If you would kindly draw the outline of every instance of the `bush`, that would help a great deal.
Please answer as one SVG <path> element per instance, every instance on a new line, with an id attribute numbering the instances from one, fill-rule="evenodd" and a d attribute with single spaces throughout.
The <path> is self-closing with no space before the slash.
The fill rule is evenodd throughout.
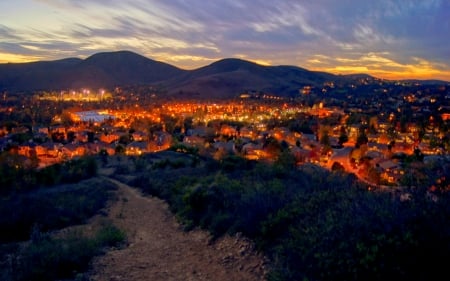
<path id="1" fill-rule="evenodd" d="M 117 227 L 110 223 L 105 223 L 101 228 L 96 234 L 95 239 L 97 243 L 103 247 L 108 246 L 106 247 L 110 247 L 118 245 L 124 241 L 125 241 L 126 237 L 126 236 L 125 232 L 117 228 Z"/>
<path id="2" fill-rule="evenodd" d="M 105 247 L 117 246 L 125 240 L 125 233 L 111 224 L 106 222 L 98 231 L 93 238 L 88 237 L 77 231 L 72 231 L 59 238 L 53 238 L 46 234 L 34 234 L 34 239 L 17 253 L 16 259 L 13 261 L 10 279 L 19 281 L 24 280 L 48 281 L 72 278 L 78 273 L 87 271 L 90 261 L 94 256 L 102 254 Z"/>
<path id="3" fill-rule="evenodd" d="M 300 169 L 287 170 L 281 165 L 255 164 L 232 155 L 219 162 L 209 161 L 195 169 L 176 168 L 166 162 L 164 169 L 153 170 L 133 181 L 147 192 L 165 199 L 188 229 L 198 226 L 209 230 L 214 237 L 227 233 L 233 234 L 239 232 L 254 240 L 259 248 L 273 261 L 269 280 L 430 280 L 439 274 L 447 275 L 445 263 L 450 259 L 450 225 L 448 221 L 450 214 L 449 194 L 440 194 L 437 201 L 433 201 L 425 188 L 404 191 L 411 193 L 411 200 L 403 202 L 398 197 L 387 192 L 369 192 L 353 175 L 337 172 L 329 172 L 316 166 L 306 165 Z"/>
<path id="4" fill-rule="evenodd" d="M 107 182 L 96 179 L 92 179 L 76 184 L 60 186 L 53 188 L 38 190 L 28 194 L 20 194 L 1 201 L 0 208 L 0 229 L 8 229 L 8 231 L 0 231 L 0 242 L 7 242 L 25 240 L 29 237 L 32 226 L 36 224 L 40 225 L 43 231 L 58 229 L 74 224 L 80 224 L 95 214 L 104 207 L 107 201 L 111 196 L 110 192 L 116 188 L 112 183 Z"/>

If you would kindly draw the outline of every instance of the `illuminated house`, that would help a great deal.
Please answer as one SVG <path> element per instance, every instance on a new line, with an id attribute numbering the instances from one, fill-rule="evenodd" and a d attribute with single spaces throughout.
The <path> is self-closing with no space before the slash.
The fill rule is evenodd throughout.
<path id="1" fill-rule="evenodd" d="M 144 153 L 149 152 L 148 149 L 148 143 L 146 142 L 142 142 L 134 141 L 132 142 L 126 146 L 125 151 L 126 155 L 140 155 Z"/>

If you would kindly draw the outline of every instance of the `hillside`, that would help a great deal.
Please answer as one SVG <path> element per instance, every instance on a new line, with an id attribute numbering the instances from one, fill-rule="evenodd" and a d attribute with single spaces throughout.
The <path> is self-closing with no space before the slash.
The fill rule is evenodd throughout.
<path id="1" fill-rule="evenodd" d="M 53 61 L 47 61 L 17 64 L 0 64 L 0 91 L 21 92 L 27 92 L 39 90 L 63 90 L 71 88 L 112 88 L 118 86 L 151 85 L 158 85 L 165 89 L 169 95 L 177 96 L 202 98 L 219 97 L 233 97 L 246 90 L 255 91 L 271 92 L 287 96 L 298 93 L 298 89 L 304 85 L 321 86 L 324 82 L 341 80 L 345 78 L 322 72 L 315 72 L 293 66 L 265 66 L 239 59 L 224 59 L 194 70 L 183 70 L 171 65 L 161 62 L 155 61 L 129 51 L 120 51 L 95 54 L 83 60 L 75 58 Z"/>
<path id="2" fill-rule="evenodd" d="M 185 232 L 168 208 L 167 204 L 160 199 L 142 196 L 139 191 L 116 180 L 108 179 L 119 187 L 118 194 L 119 199 L 108 208 L 108 218 L 116 225 L 127 233 L 128 239 L 128 246 L 120 249 L 115 249 L 95 259 L 90 274 L 90 280 L 102 281 L 113 280 L 211 280 L 260 281 L 265 280 L 265 259 L 253 249 L 252 243 L 242 237 L 225 236 L 213 242 L 210 236 L 206 231 L 196 230 Z"/>
<path id="3" fill-rule="evenodd" d="M 322 87 L 326 81 L 341 84 L 356 84 L 362 79 L 372 81 L 378 80 L 367 74 L 336 75 L 324 72 L 311 71 L 300 67 L 286 65 L 276 66 L 265 66 L 235 58 L 228 58 L 217 61 L 209 65 L 192 70 L 184 70 L 163 62 L 153 60 L 138 54 L 128 51 L 98 53 L 85 59 L 71 58 L 53 61 L 44 61 L 28 63 L 9 64 L 0 64 L 0 91 L 17 92 L 30 92 L 40 90 L 61 90 L 87 88 L 97 89 L 102 88 L 111 89 L 118 86 L 122 87 L 144 85 L 152 85 L 164 90 L 169 97 L 178 98 L 232 98 L 246 91 L 252 91 L 270 93 L 288 97 L 295 96 L 303 86 Z M 415 82 L 427 84 L 447 84 L 448 82 L 433 80 L 422 81 L 416 80 L 405 80 L 405 82 Z"/>
<path id="4" fill-rule="evenodd" d="M 294 95 L 298 93 L 298 89 L 306 85 L 320 86 L 327 81 L 334 80 L 336 77 L 330 74 L 313 72 L 294 66 L 264 66 L 243 60 L 230 58 L 217 61 L 207 66 L 196 69 L 176 78 L 170 80 L 166 83 L 171 86 L 168 93 L 190 95 L 194 97 L 233 97 L 244 91 L 258 91 L 288 95 Z"/>
<path id="5" fill-rule="evenodd" d="M 84 60 L 74 58 L 55 61 L 38 62 L 17 64 L 0 64 L 0 91 L 13 91 L 58 90 L 83 87 L 92 88 L 111 88 L 117 86 L 148 84 L 168 79 L 186 72 L 171 65 L 149 59 L 140 55 L 127 51 L 120 51 L 118 52 L 100 53 L 92 55 Z"/>
<path id="6" fill-rule="evenodd" d="M 336 171 L 330 172 L 314 165 L 305 165 L 295 168 L 293 163 L 284 157 L 272 165 L 247 160 L 234 155 L 227 156 L 218 161 L 198 155 L 164 151 L 135 157 L 119 155 L 103 158 L 87 157 L 38 170 L 17 171 L 13 179 L 7 173 L 18 170 L 5 166 L 1 172 L 9 177 L 9 182 L 3 177 L 0 227 L 9 231 L 0 232 L 0 279 L 5 281 L 22 280 L 263 280 L 320 280 L 324 281 L 395 280 L 440 280 L 447 274 L 445 266 L 450 257 L 449 234 L 450 198 L 444 190 L 430 190 L 426 184 L 391 192 L 371 190 L 354 176 Z M 27 175 L 27 185 L 21 182 L 23 174 Z M 448 172 L 448 161 L 442 164 Z"/>

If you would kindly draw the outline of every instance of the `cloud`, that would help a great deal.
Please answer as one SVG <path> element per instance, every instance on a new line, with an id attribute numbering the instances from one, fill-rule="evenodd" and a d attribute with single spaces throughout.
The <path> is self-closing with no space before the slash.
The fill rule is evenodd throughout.
<path id="1" fill-rule="evenodd" d="M 360 43 L 366 45 L 381 44 L 379 43 L 385 44 L 389 44 L 394 42 L 393 38 L 389 36 L 384 36 L 375 31 L 372 27 L 363 24 L 359 24 L 354 28 L 353 32 L 355 39 Z"/>
<path id="2" fill-rule="evenodd" d="M 340 1 L 326 0 L 305 1 L 287 0 L 274 1 L 256 0 L 251 1 L 241 0 L 213 1 L 191 0 L 174 0 L 168 1 L 150 0 L 17 0 L 0 6 L 2 21 L 0 25 L 0 51 L 33 57 L 60 58 L 67 55 L 84 57 L 99 51 L 130 50 L 183 67 L 191 68 L 205 65 L 216 59 L 233 56 L 273 64 L 288 64 L 340 71 L 360 70 L 377 71 L 385 70 L 384 75 L 402 70 L 412 74 L 414 69 L 421 67 L 438 70 L 448 72 L 450 57 L 449 39 L 450 29 L 450 0 L 414 0 L 402 1 L 390 0 L 368 1 L 344 0 Z M 427 65 L 413 59 L 418 57 L 431 64 Z"/>
<path id="3" fill-rule="evenodd" d="M 403 79 L 406 77 L 413 79 L 439 79 L 448 80 L 450 73 L 448 65 L 437 62 L 433 62 L 425 59 L 416 57 L 410 58 L 407 62 L 403 63 L 396 60 L 390 53 L 385 52 L 383 53 L 367 53 L 357 57 L 322 57 L 319 65 L 313 57 L 308 62 L 311 69 L 341 74 L 362 73 L 367 73 L 379 78 L 392 79 Z"/>
<path id="4" fill-rule="evenodd" d="M 15 34 L 14 30 L 4 25 L 1 25 L 0 23 L 0 38 L 4 38 L 0 41 L 11 40 L 18 40 L 20 37 Z"/>

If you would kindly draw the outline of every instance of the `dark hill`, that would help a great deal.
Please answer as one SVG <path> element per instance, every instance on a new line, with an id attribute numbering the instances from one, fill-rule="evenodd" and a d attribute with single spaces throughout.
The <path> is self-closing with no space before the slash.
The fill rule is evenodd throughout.
<path id="1" fill-rule="evenodd" d="M 0 90 L 17 91 L 23 91 L 43 89 L 61 88 L 64 83 L 61 78 L 63 73 L 79 64 L 83 60 L 74 58 L 72 58 L 54 61 L 42 61 L 29 63 L 11 64 L 0 64 Z"/>
<path id="2" fill-rule="evenodd" d="M 295 66 L 265 66 L 239 59 L 224 59 L 194 70 L 189 71 L 180 69 L 168 64 L 152 60 L 129 51 L 120 51 L 94 54 L 84 60 L 73 58 L 55 61 L 27 63 L 21 64 L 0 64 L 0 90 L 17 91 L 56 90 L 72 88 L 90 87 L 94 88 L 152 84 L 158 84 L 164 87 L 170 96 L 189 98 L 226 98 L 233 97 L 245 91 L 259 91 L 284 95 L 294 95 L 298 93 L 298 89 L 305 85 L 320 86 L 326 81 L 337 79 L 337 77 L 328 73 L 312 72 Z"/>
<path id="3" fill-rule="evenodd" d="M 116 85 L 127 85 L 148 84 L 168 79 L 184 73 L 185 71 L 168 64 L 152 60 L 140 55 L 127 51 L 118 51 L 120 52 L 100 53 L 91 56 L 78 65 L 76 70 L 78 75 L 77 83 L 82 84 L 86 82 L 95 83 L 101 74 L 103 84 L 97 83 L 96 87 L 108 87 Z"/>
<path id="4" fill-rule="evenodd" d="M 22 92 L 29 92 L 37 90 L 60 90 L 85 87 L 96 88 L 112 88 L 116 86 L 153 85 L 165 89 L 169 97 L 180 98 L 227 98 L 234 97 L 246 91 L 270 93 L 286 96 L 293 96 L 298 94 L 299 89 L 307 85 L 319 88 L 323 86 L 324 82 L 333 82 L 343 85 L 355 83 L 363 79 L 369 83 L 376 82 L 376 78 L 366 74 L 336 75 L 324 72 L 316 72 L 294 66 L 265 66 L 235 58 L 222 59 L 211 64 L 194 70 L 183 70 L 168 64 L 150 59 L 129 51 L 97 53 L 85 59 L 71 58 L 54 61 L 46 61 L 16 64 L 0 64 L 0 91 Z M 422 81 L 431 82 L 437 83 L 437 81 Z"/>
<path id="5" fill-rule="evenodd" d="M 0 64 L 0 90 L 17 91 L 54 90 L 83 87 L 89 87 L 98 88 L 103 87 L 107 88 L 119 86 L 154 83 L 158 81 L 165 80 L 184 73 L 185 71 L 165 63 L 155 61 L 134 53 L 127 51 L 118 51 L 120 52 L 98 53 L 84 60 L 73 58 L 54 61 L 50 61 L 16 64 Z"/>
<path id="6" fill-rule="evenodd" d="M 336 79 L 335 75 L 324 73 L 314 72 L 294 66 L 263 66 L 251 62 L 238 59 L 224 59 L 190 72 L 165 82 L 170 86 L 169 93 L 178 96 L 189 96 L 197 98 L 206 97 L 233 97 L 245 91 L 258 91 L 288 95 L 293 95 L 297 94 L 299 89 L 305 85 L 320 86 L 326 81 Z"/>

